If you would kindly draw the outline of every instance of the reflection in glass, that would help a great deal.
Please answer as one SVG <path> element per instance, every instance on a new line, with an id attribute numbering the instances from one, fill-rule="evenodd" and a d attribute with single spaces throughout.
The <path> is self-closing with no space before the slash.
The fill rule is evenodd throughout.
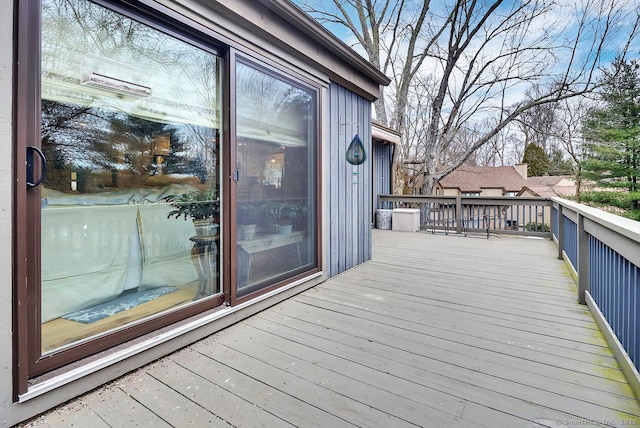
<path id="1" fill-rule="evenodd" d="M 236 187 L 237 239 L 237 296 L 243 296 L 314 267 L 316 262 L 315 165 L 315 93 L 239 62 L 237 66 L 237 95 L 236 99 L 237 113 L 236 157 L 239 180 Z"/>
<path id="2" fill-rule="evenodd" d="M 219 172 L 220 101 L 219 88 L 220 58 L 212 54 L 107 9 L 84 0 L 42 0 L 42 148 L 51 165 L 42 188 L 42 302 L 42 351 L 46 352 L 220 292 L 218 239 L 220 223 Z M 202 220 L 209 225 L 196 231 L 192 219 Z"/>

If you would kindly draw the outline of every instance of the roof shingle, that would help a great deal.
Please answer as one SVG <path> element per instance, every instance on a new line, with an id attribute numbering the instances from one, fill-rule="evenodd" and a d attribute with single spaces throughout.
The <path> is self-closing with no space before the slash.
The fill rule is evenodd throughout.
<path id="1" fill-rule="evenodd" d="M 501 188 L 508 192 L 518 192 L 527 185 L 527 181 L 519 174 L 513 166 L 488 167 L 470 166 L 461 166 L 439 182 L 443 188 L 459 188 L 461 192 L 480 192 L 482 188 Z"/>

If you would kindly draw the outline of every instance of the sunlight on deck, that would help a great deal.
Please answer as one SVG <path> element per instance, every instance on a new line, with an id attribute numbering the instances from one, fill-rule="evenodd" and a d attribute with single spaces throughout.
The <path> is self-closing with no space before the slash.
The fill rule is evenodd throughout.
<path id="1" fill-rule="evenodd" d="M 87 395 L 32 422 L 58 426 L 83 423 L 95 427 L 146 424 L 165 426 L 274 426 L 332 427 L 347 426 L 380 427 L 424 426 L 513 427 L 631 426 L 639 424 L 640 407 L 588 309 L 576 303 L 576 288 L 563 262 L 556 259 L 556 248 L 550 240 L 512 237 L 464 237 L 374 230 L 373 260 Z"/>

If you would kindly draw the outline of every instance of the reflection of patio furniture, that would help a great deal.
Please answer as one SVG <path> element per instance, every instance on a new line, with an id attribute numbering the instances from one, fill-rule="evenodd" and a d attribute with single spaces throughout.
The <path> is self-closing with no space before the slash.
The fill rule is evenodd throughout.
<path id="1" fill-rule="evenodd" d="M 300 244 L 304 237 L 304 231 L 295 231 L 289 234 L 268 234 L 256 236 L 256 238 L 251 240 L 241 240 L 237 241 L 238 247 L 238 278 L 237 280 L 239 289 L 249 284 L 251 279 L 252 269 L 256 256 L 264 254 L 270 250 L 291 246 L 295 253 L 297 260 L 298 266 L 302 266 L 302 258 Z M 283 255 L 279 253 L 273 256 L 281 257 Z"/>
<path id="2" fill-rule="evenodd" d="M 213 295 L 217 291 L 216 287 L 218 276 L 218 243 L 219 235 L 213 236 L 193 236 L 189 239 L 195 243 L 191 252 L 192 256 L 192 260 L 198 274 L 199 285 L 194 300 Z"/>

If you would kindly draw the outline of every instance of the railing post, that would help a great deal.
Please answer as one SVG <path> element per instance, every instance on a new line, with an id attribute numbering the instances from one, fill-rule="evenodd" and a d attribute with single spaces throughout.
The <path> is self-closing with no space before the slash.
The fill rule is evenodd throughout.
<path id="1" fill-rule="evenodd" d="M 589 290 L 590 271 L 589 262 L 590 257 L 589 240 L 588 234 L 584 228 L 584 216 L 578 213 L 577 232 L 577 237 L 578 241 L 577 246 L 578 265 L 576 270 L 578 274 L 578 303 L 582 304 L 586 304 L 585 292 Z"/>
<path id="2" fill-rule="evenodd" d="M 562 255 L 564 248 L 564 229 L 563 210 L 563 206 L 559 203 L 557 212 L 558 220 L 557 238 L 558 242 L 558 256 L 557 254 L 558 259 L 562 260 L 564 255 Z"/>
<path id="3" fill-rule="evenodd" d="M 456 233 L 461 235 L 462 231 L 462 206 L 461 197 L 457 195 L 456 200 L 455 216 L 456 220 Z"/>

